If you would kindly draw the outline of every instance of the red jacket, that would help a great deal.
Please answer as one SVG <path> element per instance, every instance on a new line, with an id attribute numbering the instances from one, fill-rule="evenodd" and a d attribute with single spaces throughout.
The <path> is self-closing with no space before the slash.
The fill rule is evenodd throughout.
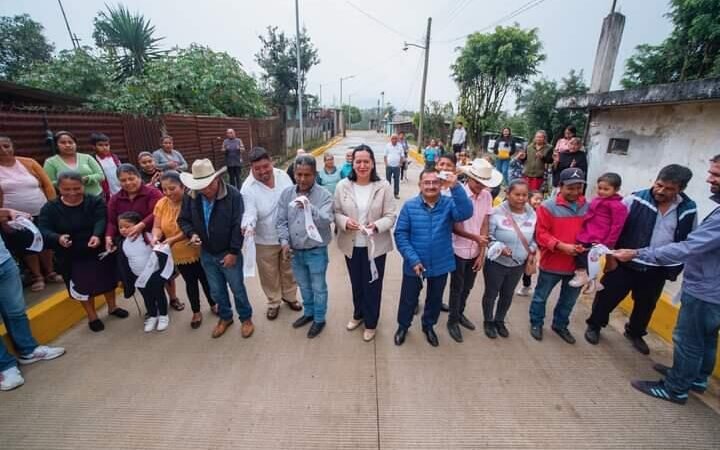
<path id="1" fill-rule="evenodd" d="M 569 275 L 574 273 L 575 267 L 574 257 L 555 250 L 558 243 L 576 244 L 576 235 L 581 231 L 584 216 L 588 209 L 588 205 L 584 197 L 580 196 L 576 202 L 577 210 L 574 210 L 562 196 L 558 195 L 557 197 L 546 201 L 537 208 L 536 240 L 541 251 L 540 270 L 561 275 Z"/>
<path id="2" fill-rule="evenodd" d="M 590 244 L 599 243 L 604 245 L 610 248 L 614 248 L 622 230 L 626 219 L 628 215 L 628 208 L 624 205 L 622 196 L 615 194 L 607 198 L 597 197 L 593 199 L 585 216 L 582 229 L 577 238 L 578 242 Z"/>
<path id="3" fill-rule="evenodd" d="M 128 211 L 133 211 L 138 213 L 143 218 L 142 222 L 146 224 L 144 231 L 151 233 L 154 221 L 154 208 L 157 201 L 164 196 L 159 190 L 142 183 L 140 190 L 136 196 L 131 200 L 127 193 L 124 189 L 113 195 L 108 203 L 107 214 L 106 236 L 116 237 L 118 233 L 117 222 L 118 215 Z"/>

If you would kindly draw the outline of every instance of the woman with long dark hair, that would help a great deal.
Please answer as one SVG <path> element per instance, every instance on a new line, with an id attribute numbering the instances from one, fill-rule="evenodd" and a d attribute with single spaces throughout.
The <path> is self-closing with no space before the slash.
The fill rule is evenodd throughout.
<path id="1" fill-rule="evenodd" d="M 102 168 L 95 158 L 86 154 L 77 152 L 77 139 L 73 134 L 67 131 L 59 131 L 53 136 L 59 153 L 46 159 L 43 167 L 48 176 L 53 183 L 57 183 L 59 173 L 66 171 L 72 171 L 80 174 L 84 189 L 84 192 L 90 195 L 103 195 L 102 182 L 106 179 Z"/>
<path id="2" fill-rule="evenodd" d="M 496 156 L 495 165 L 497 170 L 503 174 L 503 179 L 505 184 L 509 184 L 508 172 L 510 160 L 515 152 L 515 145 L 516 141 L 512 134 L 510 127 L 504 127 L 501 132 L 501 136 L 499 136 L 495 142 L 493 149 Z"/>

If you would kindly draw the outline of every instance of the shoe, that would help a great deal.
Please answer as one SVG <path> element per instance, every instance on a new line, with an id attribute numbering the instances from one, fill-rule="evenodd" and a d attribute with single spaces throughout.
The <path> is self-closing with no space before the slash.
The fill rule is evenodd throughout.
<path id="1" fill-rule="evenodd" d="M 530 329 L 530 333 L 533 338 L 538 341 L 542 341 L 543 337 L 543 330 L 541 326 L 537 325 L 531 325 Z"/>
<path id="2" fill-rule="evenodd" d="M 198 312 L 193 314 L 193 318 L 191 320 L 191 324 L 190 324 L 192 329 L 197 329 L 201 326 L 203 318 L 201 313 Z"/>
<path id="3" fill-rule="evenodd" d="M 241 336 L 244 338 L 249 338 L 254 332 L 254 325 L 251 319 L 247 319 L 247 320 L 241 322 Z"/>
<path id="4" fill-rule="evenodd" d="M 532 288 L 528 286 L 523 286 L 516 291 L 516 295 L 524 297 L 528 297 L 530 296 L 532 292 Z"/>
<path id="5" fill-rule="evenodd" d="M 395 195 L 394 197 L 397 201 L 398 199 L 399 201 L 400 197 L 399 195 Z"/>
<path id="6" fill-rule="evenodd" d="M 498 335 L 504 338 L 508 338 L 509 336 L 509 332 L 504 322 L 495 321 L 495 326 Z"/>
<path id="7" fill-rule="evenodd" d="M 444 312 L 449 312 L 449 306 L 448 304 L 443 302 L 441 305 L 441 311 Z"/>
<path id="8" fill-rule="evenodd" d="M 453 340 L 454 340 L 459 343 L 463 343 L 463 339 L 461 331 L 459 326 L 458 323 L 448 323 L 447 326 L 448 332 Z"/>
<path id="9" fill-rule="evenodd" d="M 268 320 L 274 320 L 278 317 L 279 313 L 279 307 L 269 307 L 266 312 L 266 316 Z"/>
<path id="10" fill-rule="evenodd" d="M 41 276 L 37 278 L 34 278 L 33 282 L 30 287 L 30 291 L 35 292 L 39 292 L 46 288 L 45 279 Z"/>
<path id="11" fill-rule="evenodd" d="M 145 319 L 144 324 L 144 332 L 146 333 L 154 331 L 156 329 L 158 322 L 158 317 L 149 317 Z"/>
<path id="12" fill-rule="evenodd" d="M 473 331 L 477 328 L 475 326 L 464 314 L 460 314 L 459 321 L 458 321 L 460 325 L 469 330 Z"/>
<path id="13" fill-rule="evenodd" d="M 484 331 L 487 337 L 493 339 L 497 338 L 497 330 L 494 322 L 486 321 L 483 324 Z"/>
<path id="14" fill-rule="evenodd" d="M 634 348 L 641 353 L 645 355 L 650 355 L 650 350 L 647 344 L 642 337 L 634 337 L 629 334 L 626 330 L 623 335 L 629 340 L 630 340 Z"/>
<path id="15" fill-rule="evenodd" d="M 605 286 L 599 281 L 595 281 L 595 287 L 597 292 L 603 291 L 605 288 Z"/>
<path id="16" fill-rule="evenodd" d="M 213 338 L 218 338 L 222 336 L 226 331 L 228 327 L 232 325 L 234 323 L 232 319 L 228 320 L 226 320 L 220 319 L 213 330 L 212 335 Z"/>
<path id="17" fill-rule="evenodd" d="M 314 321 L 312 317 L 303 315 L 295 321 L 293 322 L 292 327 L 295 328 L 300 328 Z"/>
<path id="18" fill-rule="evenodd" d="M 350 320 L 346 326 L 347 331 L 352 331 L 359 327 L 363 322 L 363 319 L 354 319 L 354 318 Z"/>
<path id="19" fill-rule="evenodd" d="M 677 394 L 672 392 L 666 388 L 663 381 L 651 381 L 633 380 L 631 383 L 632 387 L 645 394 L 655 398 L 679 404 L 685 404 L 688 398 L 688 394 Z"/>
<path id="20" fill-rule="evenodd" d="M 8 391 L 19 387 L 23 385 L 25 381 L 16 365 L 1 372 L 0 373 L 0 391 Z"/>
<path id="21" fill-rule="evenodd" d="M 583 288 L 581 293 L 585 295 L 594 295 L 597 291 L 597 284 L 595 280 L 591 280 L 586 284 L 585 284 Z"/>
<path id="22" fill-rule="evenodd" d="M 363 333 L 363 339 L 365 342 L 369 342 L 373 340 L 374 339 L 376 334 L 376 330 L 374 329 L 365 329 Z"/>
<path id="23" fill-rule="evenodd" d="M 288 300 L 283 298 L 282 300 L 288 307 L 294 311 L 301 311 L 303 308 L 302 304 L 298 301 L 297 300 L 293 301 Z"/>
<path id="24" fill-rule="evenodd" d="M 574 277 L 570 280 L 568 284 L 572 287 L 578 288 L 583 286 L 587 284 L 590 280 L 587 271 L 583 270 L 579 270 L 575 272 Z"/>
<path id="25" fill-rule="evenodd" d="M 307 336 L 310 339 L 314 338 L 320 334 L 323 330 L 325 326 L 325 322 L 315 322 L 313 321 L 311 326 L 308 331 Z"/>
<path id="26" fill-rule="evenodd" d="M 702 382 L 696 381 L 691 384 L 690 390 L 697 393 L 702 394 L 707 390 L 708 384 L 707 382 Z M 657 363 L 652 368 L 665 377 L 667 377 L 669 371 L 672 367 Z"/>
<path id="27" fill-rule="evenodd" d="M 109 311 L 109 315 L 115 316 L 115 317 L 123 319 L 129 317 L 129 312 L 126 310 L 122 308 L 116 307 L 115 309 L 110 312 Z"/>
<path id="28" fill-rule="evenodd" d="M 170 320 L 168 315 L 162 315 L 158 317 L 157 327 L 157 331 L 161 332 L 167 330 Z"/>
<path id="29" fill-rule="evenodd" d="M 590 326 L 588 326 L 584 334 L 584 336 L 587 342 L 593 345 L 597 345 L 599 343 L 600 335 L 600 330 L 594 328 Z"/>
<path id="30" fill-rule="evenodd" d="M 574 337 L 567 328 L 562 328 L 552 327 L 552 330 L 557 334 L 566 342 L 569 344 L 574 344 L 576 343 L 576 339 Z"/>
<path id="31" fill-rule="evenodd" d="M 94 332 L 99 332 L 104 330 L 105 328 L 103 323 L 100 319 L 96 319 L 87 323 L 90 329 Z"/>
<path id="32" fill-rule="evenodd" d="M 25 365 L 34 363 L 38 361 L 46 361 L 54 359 L 59 357 L 65 354 L 65 349 L 61 347 L 52 347 L 41 345 L 32 350 L 34 351 L 27 355 L 23 355 L 19 356 L 18 361 L 20 364 Z"/>
<path id="33" fill-rule="evenodd" d="M 406 328 L 400 327 L 399 327 L 396 332 L 394 336 L 394 341 L 395 345 L 400 346 L 404 343 L 407 335 L 408 330 Z"/>
<path id="34" fill-rule="evenodd" d="M 434 328 L 427 328 L 424 332 L 426 336 L 426 338 L 428 342 L 431 346 L 436 347 L 439 345 L 439 341 L 437 336 L 433 329 Z"/>

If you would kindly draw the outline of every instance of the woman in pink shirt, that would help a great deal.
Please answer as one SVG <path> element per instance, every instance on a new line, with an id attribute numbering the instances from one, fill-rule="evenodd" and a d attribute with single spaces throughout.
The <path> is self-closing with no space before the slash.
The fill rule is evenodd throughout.
<path id="1" fill-rule="evenodd" d="M 568 125 L 564 130 L 564 134 L 563 138 L 559 139 L 556 144 L 555 148 L 555 152 L 560 153 L 566 152 L 570 150 L 570 143 L 573 138 L 576 137 L 576 127 L 573 125 Z"/>

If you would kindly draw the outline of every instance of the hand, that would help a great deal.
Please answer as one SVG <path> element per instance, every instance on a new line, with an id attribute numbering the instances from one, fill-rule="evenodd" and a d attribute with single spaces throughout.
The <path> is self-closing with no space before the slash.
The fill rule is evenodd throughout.
<path id="1" fill-rule="evenodd" d="M 88 242 L 88 244 L 87 244 L 89 248 L 97 248 L 101 243 L 101 242 L 100 238 L 96 236 L 92 236 Z"/>
<path id="2" fill-rule="evenodd" d="M 281 254 L 284 261 L 289 261 L 292 257 L 292 250 L 289 245 L 283 245 L 281 248 Z"/>
<path id="3" fill-rule="evenodd" d="M 576 161 L 577 160 L 573 159 L 570 165 L 571 169 L 572 168 L 576 167 Z"/>
<path id="4" fill-rule="evenodd" d="M 608 273 L 613 271 L 618 268 L 618 263 L 617 259 L 610 254 L 608 254 L 607 256 L 606 254 L 604 269 L 604 273 Z"/>
<path id="5" fill-rule="evenodd" d="M 80 179 L 82 179 L 83 184 L 87 184 L 89 180 L 89 176 L 84 176 Z"/>
<path id="6" fill-rule="evenodd" d="M 197 247 L 201 245 L 203 243 L 202 242 L 200 238 L 197 234 L 193 234 L 190 239 L 189 241 L 189 245 Z"/>
<path id="7" fill-rule="evenodd" d="M 58 241 L 59 245 L 60 245 L 65 248 L 69 248 L 72 244 L 72 240 L 71 240 L 69 235 L 68 234 L 64 234 L 59 237 Z"/>
<path id="8" fill-rule="evenodd" d="M 161 241 L 159 237 L 154 235 L 152 235 L 150 239 L 150 246 L 154 247 L 155 246 L 161 243 Z"/>
<path id="9" fill-rule="evenodd" d="M 105 248 L 107 252 L 113 252 L 115 247 L 114 245 L 113 238 L 109 236 L 106 236 L 105 239 Z"/>
<path id="10" fill-rule="evenodd" d="M 476 237 L 475 242 L 481 247 L 485 247 L 489 244 L 489 239 L 487 235 L 476 235 Z"/>
<path id="11" fill-rule="evenodd" d="M 346 223 L 346 229 L 352 231 L 356 231 L 360 230 L 360 224 L 352 218 L 348 218 L 347 222 Z"/>
<path id="12" fill-rule="evenodd" d="M 423 267 L 422 263 L 420 263 L 416 265 L 412 268 L 418 277 L 422 277 L 423 273 L 425 270 L 424 265 Z"/>
<path id="13" fill-rule="evenodd" d="M 471 269 L 475 272 L 481 271 L 484 264 L 485 258 L 485 256 L 482 252 L 475 260 Z"/>
<path id="14" fill-rule="evenodd" d="M 458 175 L 453 172 L 446 172 L 446 176 L 445 183 L 448 187 L 448 188 L 452 188 L 456 186 L 457 182 L 457 176 Z"/>
<path id="15" fill-rule="evenodd" d="M 619 250 L 615 250 L 612 254 L 614 258 L 622 262 L 626 262 L 630 261 L 638 256 L 637 250 L 627 249 L 623 249 Z"/>
<path id="16" fill-rule="evenodd" d="M 151 178 L 150 182 L 147 184 L 150 184 L 155 185 L 159 180 L 162 175 L 163 174 L 159 171 L 157 171 Z"/>
<path id="17" fill-rule="evenodd" d="M 145 228 L 145 223 L 141 222 L 131 227 L 127 237 L 134 240 L 137 237 L 142 234 L 142 233 Z"/>
<path id="18" fill-rule="evenodd" d="M 368 230 L 373 234 L 377 234 L 378 232 L 377 225 L 374 223 L 370 223 L 365 226 L 365 228 Z"/>
<path id="19" fill-rule="evenodd" d="M 509 247 L 505 247 L 501 252 L 502 257 L 503 256 L 510 257 L 512 256 L 512 251 Z"/>
<path id="20" fill-rule="evenodd" d="M 295 207 L 300 209 L 304 209 L 304 203 L 302 201 L 296 200 L 295 201 Z"/>
<path id="21" fill-rule="evenodd" d="M 168 161 L 167 165 L 170 169 L 175 170 L 178 166 L 179 164 L 175 161 L 172 160 Z"/>
<path id="22" fill-rule="evenodd" d="M 17 219 L 21 217 L 24 217 L 32 220 L 32 216 L 30 214 L 16 210 L 8 208 L 0 208 L 0 223 L 4 223 L 8 221 L 12 221 Z"/>
<path id="23" fill-rule="evenodd" d="M 231 268 L 234 267 L 237 262 L 237 255 L 233 254 L 226 254 L 221 263 L 223 267 L 227 268 Z"/>
<path id="24" fill-rule="evenodd" d="M 561 253 L 563 253 L 570 256 L 575 256 L 578 254 L 576 246 L 573 244 L 562 243 L 558 243 L 555 248 L 555 250 Z"/>
<path id="25" fill-rule="evenodd" d="M 254 236 L 255 236 L 255 230 L 253 227 L 249 227 L 249 226 L 242 229 L 243 236 L 247 237 Z"/>

